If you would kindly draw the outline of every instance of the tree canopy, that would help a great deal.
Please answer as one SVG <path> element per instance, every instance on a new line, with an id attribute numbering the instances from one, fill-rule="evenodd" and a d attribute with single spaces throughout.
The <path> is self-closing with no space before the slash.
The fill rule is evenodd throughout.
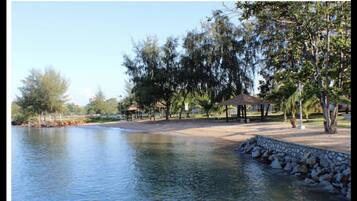
<path id="1" fill-rule="evenodd" d="M 51 113 L 62 112 L 64 109 L 65 105 L 64 105 L 67 100 L 67 96 L 66 94 L 69 84 L 68 80 L 64 77 L 52 67 L 47 67 L 44 72 L 39 71 L 41 70 L 33 69 L 31 70 L 29 75 L 23 80 L 22 79 L 23 86 L 19 88 L 21 93 L 21 97 L 17 97 L 17 104 L 24 110 L 36 114 L 47 113 Z"/>
<path id="2" fill-rule="evenodd" d="M 347 97 L 350 97 L 351 65 L 351 6 L 350 2 L 238 2 L 236 7 L 242 10 L 241 20 L 253 22 L 255 37 L 260 39 L 262 43 L 261 47 L 264 58 L 264 67 L 261 73 L 265 79 L 262 83 L 261 89 L 264 96 L 270 94 L 271 98 L 277 93 L 282 97 L 290 97 L 285 100 L 287 100 L 296 94 L 297 84 L 299 83 L 304 85 L 304 90 L 310 98 L 318 98 L 321 106 L 323 110 L 325 131 L 329 133 L 336 133 L 337 123 L 336 119 L 339 103 Z M 292 86 L 293 90 L 286 93 L 282 91 L 278 92 L 274 88 L 278 85 Z M 287 87 L 279 87 L 283 89 Z M 315 101 L 307 101 L 313 103 Z"/>

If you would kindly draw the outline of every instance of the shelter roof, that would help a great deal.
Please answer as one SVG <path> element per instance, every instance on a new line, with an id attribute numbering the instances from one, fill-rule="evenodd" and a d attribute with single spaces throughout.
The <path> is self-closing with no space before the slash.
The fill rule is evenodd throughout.
<path id="1" fill-rule="evenodd" d="M 227 101 L 222 102 L 222 105 L 254 105 L 265 104 L 269 104 L 269 102 L 264 100 L 257 97 L 244 94 L 241 94 L 231 99 L 225 100 Z"/>

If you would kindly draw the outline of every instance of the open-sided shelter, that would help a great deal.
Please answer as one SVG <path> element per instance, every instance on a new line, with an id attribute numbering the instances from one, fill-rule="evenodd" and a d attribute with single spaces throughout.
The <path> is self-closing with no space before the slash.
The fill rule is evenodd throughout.
<path id="1" fill-rule="evenodd" d="M 226 120 L 228 123 L 228 105 L 236 105 L 237 107 L 237 118 L 240 118 L 242 113 L 243 118 L 244 116 L 245 123 L 247 123 L 247 115 L 246 117 L 247 109 L 247 105 L 260 105 L 261 107 L 261 120 L 265 119 L 264 118 L 264 105 L 266 104 L 270 104 L 269 102 L 264 100 L 257 97 L 252 96 L 248 95 L 242 93 L 242 94 L 239 95 L 231 99 L 225 100 L 227 101 L 222 102 L 222 105 L 225 105 L 226 113 Z"/>

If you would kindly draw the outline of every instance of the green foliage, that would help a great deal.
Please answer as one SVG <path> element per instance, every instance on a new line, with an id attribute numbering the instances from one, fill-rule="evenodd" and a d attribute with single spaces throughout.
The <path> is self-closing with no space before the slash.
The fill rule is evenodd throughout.
<path id="1" fill-rule="evenodd" d="M 174 101 L 173 98 L 178 87 L 178 54 L 176 50 L 178 44 L 176 38 L 169 37 L 162 47 L 159 46 L 157 41 L 154 37 L 149 37 L 141 43 L 135 45 L 135 58 L 131 60 L 128 56 L 124 56 L 124 61 L 123 65 L 127 67 L 127 72 L 132 78 L 134 85 L 132 91 L 135 95 L 135 101 L 143 108 L 154 108 L 157 102 L 161 102 L 165 104 L 166 108 L 166 118 L 168 118 L 171 105 Z"/>
<path id="2" fill-rule="evenodd" d="M 68 103 L 67 105 L 66 103 L 66 110 L 65 114 L 72 114 L 70 115 L 76 114 L 74 115 L 84 114 L 86 113 L 85 108 L 82 107 L 76 104 L 72 103 Z"/>
<path id="3" fill-rule="evenodd" d="M 99 88 L 94 97 L 90 99 L 90 101 L 88 105 L 86 106 L 88 115 L 89 114 L 107 114 L 105 115 L 113 114 L 117 114 L 118 112 L 118 102 L 116 98 L 114 98 L 106 99 L 104 94 L 102 90 Z"/>
<path id="4" fill-rule="evenodd" d="M 127 67 L 127 72 L 131 78 L 134 84 L 133 91 L 135 95 L 135 100 L 142 108 L 153 108 L 157 102 L 165 103 L 166 109 L 166 118 L 170 114 L 170 110 L 182 112 L 185 101 L 189 94 L 205 95 L 208 100 L 201 100 L 202 104 L 211 109 L 217 103 L 230 98 L 243 92 L 247 92 L 253 89 L 253 80 L 258 59 L 257 54 L 257 48 L 260 42 L 254 36 L 251 31 L 253 25 L 249 23 L 239 26 L 234 25 L 221 11 L 215 11 L 210 21 L 203 23 L 201 31 L 189 31 L 183 39 L 182 46 L 183 50 L 181 54 L 176 50 L 178 46 L 178 39 L 169 37 L 164 44 L 160 47 L 156 38 L 150 37 L 140 43 L 134 45 L 134 58 L 125 55 L 123 65 Z"/>
<path id="5" fill-rule="evenodd" d="M 65 94 L 68 88 L 68 82 L 61 74 L 51 67 L 45 69 L 44 73 L 38 70 L 34 69 L 31 70 L 29 75 L 23 80 L 22 79 L 23 86 L 19 88 L 22 96 L 18 97 L 18 104 L 26 113 L 39 114 L 44 113 L 48 113 L 63 112 L 65 105 L 63 104 L 67 101 L 67 97 Z"/>
<path id="6" fill-rule="evenodd" d="M 11 120 L 12 124 L 18 125 L 23 123 L 29 120 L 31 116 L 31 113 L 25 111 L 20 107 L 16 101 L 13 101 L 11 105 Z"/>
<path id="7" fill-rule="evenodd" d="M 242 10 L 241 21 L 250 21 L 255 24 L 254 30 L 256 38 L 260 38 L 264 67 L 260 73 L 266 81 L 261 82 L 261 96 L 269 96 L 269 93 L 273 93 L 275 86 L 281 83 L 286 84 L 294 82 L 296 86 L 299 82 L 311 90 L 307 94 L 311 93 L 318 98 L 323 110 L 325 121 L 325 131 L 329 133 L 335 133 L 337 123 L 336 119 L 337 113 L 337 108 L 331 113 L 330 105 L 336 108 L 341 101 L 341 97 L 350 97 L 351 69 L 351 6 L 350 2 L 238 2 L 236 7 Z"/>
<path id="8" fill-rule="evenodd" d="M 118 102 L 116 98 L 109 98 L 111 99 L 107 99 L 106 102 L 107 107 L 106 110 L 106 114 L 117 114 L 118 112 Z"/>

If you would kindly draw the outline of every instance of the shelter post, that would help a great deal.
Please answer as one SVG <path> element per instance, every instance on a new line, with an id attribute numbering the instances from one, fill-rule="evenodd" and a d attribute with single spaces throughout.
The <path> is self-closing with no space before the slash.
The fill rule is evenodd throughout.
<path id="1" fill-rule="evenodd" d="M 225 106 L 226 112 L 226 122 L 228 122 L 228 106 L 227 105 Z"/>
<path id="2" fill-rule="evenodd" d="M 241 112 L 240 112 L 241 110 L 241 106 L 239 105 L 237 105 L 237 117 L 240 118 L 241 116 Z"/>
<path id="3" fill-rule="evenodd" d="M 270 106 L 270 104 L 268 104 L 267 109 L 265 115 L 265 117 L 267 117 Z"/>
<path id="4" fill-rule="evenodd" d="M 244 113 L 245 123 L 247 123 L 247 107 L 248 106 L 244 105 Z"/>
<path id="5" fill-rule="evenodd" d="M 237 105 L 237 121 L 239 118 L 239 105 Z"/>

